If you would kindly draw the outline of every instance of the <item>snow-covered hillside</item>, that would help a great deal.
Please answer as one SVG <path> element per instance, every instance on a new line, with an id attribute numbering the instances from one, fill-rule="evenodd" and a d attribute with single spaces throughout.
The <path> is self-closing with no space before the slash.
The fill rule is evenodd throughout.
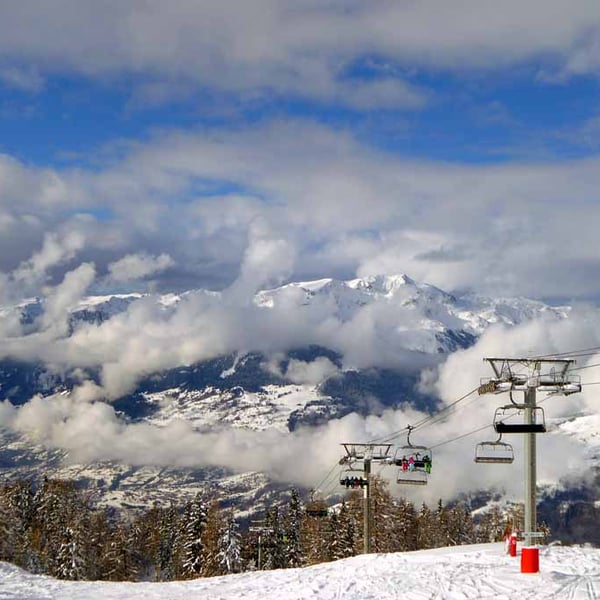
<path id="1" fill-rule="evenodd" d="M 496 543 L 393 554 L 365 555 L 306 568 L 268 571 L 168 583 L 127 583 L 67 582 L 29 574 L 9 564 L 0 563 L 0 598 L 14 600 L 95 600 L 99 598 L 115 600 L 135 599 L 154 600 L 200 598 L 215 600 L 306 600 L 423 600 L 430 599 L 451 600 L 466 599 L 521 600 L 551 598 L 562 600 L 592 600 L 600 596 L 600 550 L 586 547 L 567 547 L 553 546 L 540 548 L 540 573 L 523 575 L 520 571 L 520 557 L 512 558 L 505 554 L 503 544 Z"/>

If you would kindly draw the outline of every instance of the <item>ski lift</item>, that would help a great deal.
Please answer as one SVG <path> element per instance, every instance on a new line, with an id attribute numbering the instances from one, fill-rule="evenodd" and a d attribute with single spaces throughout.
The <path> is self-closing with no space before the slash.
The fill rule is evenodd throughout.
<path id="1" fill-rule="evenodd" d="M 526 407 L 523 405 L 513 405 L 504 406 L 497 408 L 495 412 L 493 425 L 496 432 L 500 434 L 509 433 L 546 433 L 545 418 L 543 408 L 537 406 L 532 408 L 532 424 L 522 423 L 507 423 L 506 420 L 515 414 L 515 408 L 520 412 Z"/>
<path id="2" fill-rule="evenodd" d="M 368 485 L 368 480 L 364 476 L 364 472 L 362 469 L 354 468 L 351 466 L 348 468 L 343 470 L 340 474 L 340 485 L 344 486 L 348 489 L 354 489 L 363 488 Z"/>
<path id="3" fill-rule="evenodd" d="M 327 517 L 329 513 L 327 507 L 323 507 L 321 508 L 317 507 L 313 507 L 307 506 L 306 511 L 307 516 L 321 518 Z"/>
<path id="4" fill-rule="evenodd" d="M 431 471 L 432 461 L 432 450 L 424 446 L 410 444 L 410 433 L 414 427 L 408 426 L 407 443 L 396 450 L 393 461 L 399 468 L 396 483 L 410 485 L 426 485 L 428 480 L 428 476 Z"/>
<path id="5" fill-rule="evenodd" d="M 511 464 L 514 460 L 514 452 L 511 444 L 501 441 L 502 435 L 501 433 L 496 441 L 485 441 L 476 445 L 474 462 L 478 463 L 491 464 Z"/>
<path id="6" fill-rule="evenodd" d="M 310 500 L 307 502 L 305 511 L 307 516 L 321 518 L 328 516 L 328 508 L 326 502 L 320 494 L 316 494 L 313 489 L 311 492 Z"/>

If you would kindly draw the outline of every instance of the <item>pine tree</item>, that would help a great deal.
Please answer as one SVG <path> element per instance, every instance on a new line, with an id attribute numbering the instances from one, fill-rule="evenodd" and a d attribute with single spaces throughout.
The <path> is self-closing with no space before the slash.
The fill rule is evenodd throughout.
<path id="1" fill-rule="evenodd" d="M 491 510 L 482 516 L 476 528 L 476 543 L 486 543 L 500 541 L 502 540 L 505 527 L 505 517 L 497 506 L 493 506 Z"/>
<path id="2" fill-rule="evenodd" d="M 377 552 L 389 552 L 393 551 L 395 538 L 394 531 L 395 503 L 388 489 L 388 482 L 376 476 L 372 476 L 370 480 L 371 490 L 371 543 L 372 551 Z"/>
<path id="3" fill-rule="evenodd" d="M 203 546 L 203 542 L 202 538 L 207 519 L 207 514 L 206 507 L 200 495 L 201 494 L 197 494 L 194 500 L 187 505 L 184 515 L 182 527 L 182 544 L 181 542 L 183 556 L 182 569 L 182 573 L 185 578 L 199 577 L 202 570 Z"/>
<path id="4" fill-rule="evenodd" d="M 38 555 L 36 549 L 32 547 L 32 529 L 35 511 L 34 498 L 31 482 L 20 480 L 3 487 L 0 496 L 0 504 L 2 513 L 3 527 L 2 535 L 0 539 L 0 552 L 3 560 L 10 561 L 33 572 L 41 572 Z"/>
<path id="5" fill-rule="evenodd" d="M 394 524 L 395 540 L 394 551 L 412 551 L 418 548 L 417 542 L 418 532 L 417 516 L 414 505 L 410 502 L 404 499 L 399 499 L 396 505 Z"/>
<path id="6" fill-rule="evenodd" d="M 285 556 L 284 533 L 278 507 L 273 507 L 267 511 L 265 522 L 265 530 L 263 534 L 263 553 L 264 557 L 262 569 L 277 569 L 285 567 Z"/>
<path id="7" fill-rule="evenodd" d="M 421 510 L 417 519 L 417 549 L 427 549 L 436 547 L 435 534 L 435 520 L 430 510 L 427 505 L 423 503 Z"/>
<path id="8" fill-rule="evenodd" d="M 449 541 L 451 545 L 457 545 L 470 544 L 475 542 L 473 519 L 467 505 L 462 502 L 452 508 L 449 515 L 448 522 L 448 531 Z"/>
<path id="9" fill-rule="evenodd" d="M 340 529 L 339 520 L 339 516 L 337 512 L 331 511 L 326 520 L 324 519 L 318 519 L 318 527 L 316 531 L 316 542 L 311 542 L 309 537 L 308 547 L 314 547 L 314 552 L 307 555 L 307 564 L 314 564 L 322 562 L 336 560 L 342 557 L 343 552 L 341 547 L 339 529 Z"/>
<path id="10" fill-rule="evenodd" d="M 80 528 L 67 526 L 64 530 L 62 539 L 58 548 L 54 566 L 55 575 L 61 579 L 74 580 L 82 579 L 85 575 L 85 549 Z"/>
<path id="11" fill-rule="evenodd" d="M 65 572 L 74 573 L 61 562 L 76 545 L 78 554 L 81 558 L 77 567 L 78 571 L 78 577 L 85 576 L 85 567 L 83 557 L 87 555 L 86 543 L 87 539 L 83 533 L 86 528 L 89 516 L 89 506 L 81 491 L 77 489 L 74 482 L 62 480 L 51 480 L 45 479 L 42 485 L 34 497 L 36 512 L 32 527 L 32 543 L 39 553 L 40 558 L 43 569 L 49 574 L 58 577 L 64 576 Z"/>
<path id="12" fill-rule="evenodd" d="M 182 522 L 174 505 L 159 511 L 156 554 L 155 559 L 156 579 L 160 581 L 170 581 L 177 578 L 180 569 L 178 537 L 183 530 L 183 543 L 181 549 L 181 555 L 188 551 L 187 558 L 193 562 L 194 550 L 193 539 L 200 539 L 194 537 L 194 521 Z M 196 516 L 200 522 L 201 507 L 195 507 L 191 509 L 192 517 Z M 195 576 L 189 571 L 185 573 L 187 577 Z M 198 546 L 197 552 L 201 552 L 201 546 Z M 196 523 L 195 527 L 199 527 L 199 523 Z"/>
<path id="13" fill-rule="evenodd" d="M 301 526 L 303 509 L 298 493 L 296 489 L 292 489 L 291 496 L 287 508 L 283 523 L 284 559 L 284 567 L 299 567 L 302 563 L 302 557 L 300 539 Z"/>
<path id="14" fill-rule="evenodd" d="M 209 506 L 206 516 L 206 520 L 201 537 L 202 546 L 201 561 L 201 575 L 207 577 L 223 574 L 220 567 L 219 550 L 219 545 L 221 536 L 225 527 L 222 512 L 217 501 L 212 501 Z"/>
<path id="15" fill-rule="evenodd" d="M 351 506 L 348 502 L 343 502 L 338 515 L 337 523 L 336 550 L 336 554 L 331 557 L 337 559 L 349 557 L 358 554 L 357 547 L 362 542 L 362 538 L 358 535 L 357 518 L 355 507 Z"/>
<path id="16" fill-rule="evenodd" d="M 242 564 L 241 555 L 241 537 L 238 530 L 238 525 L 231 515 L 230 515 L 223 521 L 224 525 L 219 538 L 217 558 L 219 569 L 222 574 L 227 574 L 240 572 Z"/>
<path id="17" fill-rule="evenodd" d="M 104 559 L 105 553 L 105 544 L 109 534 L 109 525 L 106 511 L 102 510 L 94 510 L 89 517 L 87 528 L 85 534 L 87 538 L 86 546 L 87 550 L 86 555 L 86 561 L 87 565 L 86 572 L 86 579 L 95 580 L 106 579 L 105 571 L 106 572 Z"/>
<path id="18" fill-rule="evenodd" d="M 435 516 L 435 523 L 434 528 L 435 532 L 434 537 L 434 541 L 435 547 L 444 547 L 452 545 L 449 530 L 449 511 L 443 504 L 442 500 L 439 498 Z"/>

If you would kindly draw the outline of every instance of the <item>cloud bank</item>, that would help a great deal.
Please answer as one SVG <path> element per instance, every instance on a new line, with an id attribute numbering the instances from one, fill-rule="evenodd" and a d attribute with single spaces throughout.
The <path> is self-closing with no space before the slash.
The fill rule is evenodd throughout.
<path id="1" fill-rule="evenodd" d="M 0 263 L 0 269 L 7 275 L 21 266 L 23 281 L 32 284 L 41 268 L 57 282 L 76 260 L 95 263 L 99 275 L 115 285 L 128 276 L 140 292 L 152 281 L 157 290 L 174 291 L 197 288 L 221 289 L 240 284 L 240 264 L 250 278 L 264 278 L 264 273 L 250 273 L 255 253 L 267 252 L 280 281 L 404 272 L 447 290 L 472 289 L 490 295 L 564 299 L 599 297 L 600 268 L 595 222 L 600 218 L 597 197 L 600 170 L 598 157 L 556 164 L 532 163 L 472 166 L 411 160 L 366 147 L 348 133 L 306 121 L 266 123 L 238 130 L 188 133 L 169 132 L 130 150 L 117 162 L 100 169 L 52 171 L 27 168 L 10 158 L 0 164 Z M 261 269 L 272 268 L 260 257 Z"/>
<path id="2" fill-rule="evenodd" d="M 317 429 L 284 434 L 277 431 L 255 432 L 228 428 L 208 433 L 196 431 L 188 421 L 174 421 L 163 427 L 123 421 L 105 400 L 126 393 L 142 375 L 235 351 L 261 350 L 274 355 L 270 368 L 296 382 L 313 384 L 338 370 L 326 357 L 310 362 L 290 360 L 284 371 L 276 355 L 292 345 L 328 342 L 344 354 L 344 360 L 356 357 L 357 338 L 372 364 L 395 351 L 392 342 L 387 346 L 385 338 L 372 337 L 372 347 L 381 344 L 379 353 L 373 354 L 363 321 L 372 322 L 368 310 L 356 320 L 342 323 L 334 319 L 328 305 L 304 318 L 297 302 L 298 288 L 289 287 L 289 303 L 266 309 L 248 303 L 245 295 L 230 297 L 201 292 L 187 294 L 173 310 L 167 310 L 151 296 L 138 299 L 125 311 L 98 325 L 84 324 L 67 337 L 67 316 L 94 280 L 95 270 L 85 263 L 67 274 L 62 282 L 48 293 L 45 312 L 38 318 L 35 331 L 5 338 L 0 348 L 5 355 L 39 359 L 63 368 L 80 370 L 84 380 L 68 395 L 35 397 L 18 409 L 6 402 L 0 404 L 0 423 L 47 445 L 67 450 L 72 461 L 117 460 L 137 465 L 222 466 L 238 471 L 262 470 L 283 481 L 313 486 L 340 457 L 340 442 L 382 439 L 398 432 L 397 444 L 405 443 L 403 431 L 408 424 L 419 422 L 426 416 L 413 410 L 387 411 L 383 416 L 363 418 L 354 414 Z M 481 358 L 493 355 L 519 356 L 546 354 L 600 345 L 600 313 L 593 307 L 577 307 L 566 320 L 540 319 L 515 327 L 491 326 L 473 347 L 453 353 L 441 364 L 428 370 L 422 383 L 449 404 L 477 386 L 481 378 L 491 374 Z M 483 468 L 472 463 L 475 442 L 496 439 L 491 427 L 494 408 L 508 399 L 472 395 L 441 419 L 416 431 L 411 441 L 434 448 L 436 474 L 425 492 L 426 498 L 449 497 L 465 490 L 497 486 L 520 498 L 519 466 Z M 585 384 L 583 393 L 565 398 L 541 398 L 552 433 L 540 437 L 540 480 L 554 482 L 563 476 L 576 477 L 587 469 L 586 448 L 551 426 L 556 419 L 597 411 L 595 396 Z M 281 246 L 260 236 L 250 241 L 250 270 L 272 279 L 276 270 L 259 268 L 260 257 L 270 264 L 272 249 Z M 101 387 L 85 378 L 85 368 L 101 366 Z M 598 366 L 585 372 L 584 383 L 598 379 Z M 584 358 L 577 366 L 597 365 L 600 354 Z M 380 474 L 394 478 L 394 467 L 384 467 Z M 486 425 L 480 434 L 457 439 Z M 514 447 L 519 458 L 522 454 L 518 438 Z M 381 322 L 390 323 L 385 310 Z M 286 270 L 289 264 L 285 259 L 279 263 Z"/>
<path id="3" fill-rule="evenodd" d="M 561 0 L 520 2 L 506 1 L 499 12 L 497 5 L 487 1 L 462 0 L 449 5 L 442 0 L 424 5 L 384 0 L 363 5 L 355 2 L 330 2 L 261 0 L 244 7 L 235 2 L 181 2 L 169 7 L 158 1 L 106 2 L 100 12 L 94 3 L 61 0 L 40 5 L 30 2 L 4 6 L 0 13 L 0 62 L 5 83 L 34 93 L 42 87 L 44 75 L 72 73 L 94 79 L 134 75 L 143 82 L 138 94 L 148 100 L 170 93 L 201 86 L 226 92 L 308 97 L 316 100 L 341 102 L 354 107 L 420 107 L 426 94 L 405 79 L 410 70 L 426 67 L 450 71 L 516 66 L 534 58 L 545 63 L 542 73 L 546 78 L 598 72 L 597 48 L 600 28 L 600 11 L 595 3 L 584 0 L 571 1 L 567 8 Z M 375 63 L 365 78 L 357 65 Z"/>

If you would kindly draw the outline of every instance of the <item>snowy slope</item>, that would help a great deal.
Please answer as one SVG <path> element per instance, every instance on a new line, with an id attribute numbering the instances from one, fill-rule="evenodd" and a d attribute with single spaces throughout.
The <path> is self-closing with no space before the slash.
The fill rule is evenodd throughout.
<path id="1" fill-rule="evenodd" d="M 281 431 L 288 431 L 288 422 L 291 413 L 299 408 L 305 408 L 307 404 L 323 398 L 316 386 L 300 385 L 264 385 L 259 392 L 250 392 L 238 386 L 230 389 L 222 390 L 209 386 L 202 390 L 187 390 L 179 388 L 173 388 L 154 393 L 144 393 L 145 400 L 156 409 L 145 421 L 160 426 L 178 419 L 184 419 L 193 424 L 196 428 L 205 430 L 223 425 L 257 430 L 274 429 Z"/>
<path id="2" fill-rule="evenodd" d="M 600 550 L 584 547 L 540 547 L 540 574 L 521 574 L 519 557 L 511 558 L 503 553 L 503 545 L 497 543 L 405 553 L 361 556 L 301 569 L 278 570 L 168 583 L 126 583 L 66 582 L 29 574 L 5 563 L 0 563 L 0 598 L 15 600 L 38 599 L 59 600 L 111 599 L 175 600 L 193 598 L 212 600 L 289 600 L 317 599 L 322 600 L 370 600 L 481 599 L 500 600 L 554 598 L 562 600 L 599 598 L 600 592 Z"/>

